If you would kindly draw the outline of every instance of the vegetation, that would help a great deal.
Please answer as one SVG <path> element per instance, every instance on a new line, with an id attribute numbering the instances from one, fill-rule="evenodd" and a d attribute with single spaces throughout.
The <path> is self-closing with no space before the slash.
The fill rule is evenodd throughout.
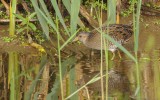
<path id="1" fill-rule="evenodd" d="M 140 23 L 142 0 L 129 0 L 128 4 L 129 4 L 128 9 L 116 9 L 121 3 L 117 4 L 118 0 L 107 0 L 107 2 L 103 2 L 103 0 L 95 0 L 91 1 L 79 0 L 30 0 L 32 1 L 26 0 L 28 6 L 23 2 L 17 2 L 17 0 L 12 0 L 9 7 L 10 11 L 9 16 L 3 12 L 4 10 L 0 11 L 0 18 L 6 19 L 1 23 L 6 23 L 8 17 L 9 19 L 9 36 L 4 36 L 0 39 L 8 43 L 16 43 L 9 52 L 0 55 L 2 65 L 0 73 L 2 73 L 4 78 L 0 81 L 4 81 L 2 91 L 5 91 L 1 99 L 8 100 L 34 100 L 32 99 L 57 100 L 61 99 L 64 100 L 93 100 L 93 98 L 100 98 L 103 100 L 113 100 L 116 98 L 119 100 L 128 100 L 133 99 L 140 100 L 149 99 L 158 100 L 160 97 L 159 59 L 159 50 L 152 49 L 152 46 L 156 43 L 153 35 L 151 35 L 146 42 L 144 50 L 153 54 L 146 53 L 146 56 L 138 49 L 141 44 L 139 37 L 141 36 Z M 80 31 L 89 31 L 95 29 L 101 34 L 101 41 L 107 39 L 116 45 L 123 53 L 124 58 L 111 61 L 110 52 L 107 51 L 108 41 L 106 44 L 104 53 L 101 49 L 99 57 L 94 60 L 87 56 L 90 56 L 86 50 L 79 50 L 80 48 L 79 44 L 72 44 L 72 41 L 78 33 Z M 133 48 L 129 49 L 121 45 L 108 35 L 103 32 L 101 28 L 96 28 L 105 24 L 107 25 L 116 23 L 116 12 L 120 12 L 122 16 L 127 16 L 132 15 L 131 21 L 133 22 L 133 29 L 134 33 L 133 38 Z M 124 74 L 130 82 L 129 87 L 129 92 L 126 94 L 116 91 L 114 93 L 110 93 L 110 88 L 109 83 L 112 76 L 111 71 L 117 69 L 113 66 L 120 66 L 121 67 L 118 72 Z M 77 67 L 83 67 L 82 63 L 85 62 L 86 67 L 88 63 L 89 60 L 89 67 L 98 66 L 98 72 L 88 81 L 81 84 L 85 79 L 79 77 L 86 69 Z M 96 93 L 96 95 L 91 94 L 89 86 L 97 82 L 99 80 L 99 90 L 100 94 Z M 33 51 L 28 49 L 21 50 L 17 49 L 12 51 L 17 44 L 26 48 L 28 47 L 33 48 Z M 20 10 L 16 8 L 22 4 L 25 14 Z M 160 24 L 159 19 L 153 22 L 155 26 Z M 145 29 L 151 26 L 149 22 L 144 24 Z M 26 7 L 33 10 L 33 12 L 27 12 Z M 8 3 L 4 3 L 0 5 L 0 9 L 4 8 L 3 5 Z M 151 85 L 153 88 L 147 90 L 146 87 Z M 89 75 L 89 73 L 92 69 L 91 68 L 85 74 Z M 150 80 L 150 71 L 151 70 L 153 74 Z M 85 90 L 86 96 L 82 95 Z M 153 94 L 149 94 L 152 89 Z M 126 6 L 125 4 L 121 4 L 121 6 Z M 122 74 L 118 74 L 120 78 Z M 7 60 L 5 61 L 7 54 Z M 80 70 L 84 70 L 81 73 Z M 143 92 L 146 90 L 149 92 Z M 2 87 L 1 83 L 0 87 Z"/>

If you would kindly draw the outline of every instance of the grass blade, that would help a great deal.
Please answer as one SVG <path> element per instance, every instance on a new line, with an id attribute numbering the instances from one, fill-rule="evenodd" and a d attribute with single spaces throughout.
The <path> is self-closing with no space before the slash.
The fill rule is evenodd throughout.
<path id="1" fill-rule="evenodd" d="M 115 24 L 116 22 L 116 1 L 118 0 L 108 0 L 107 4 L 108 8 L 107 12 L 108 16 L 107 20 L 107 24 Z"/>
<path id="2" fill-rule="evenodd" d="M 138 0 L 137 4 L 136 15 L 132 17 L 136 17 L 134 19 L 135 23 L 134 21 L 135 25 L 134 23 L 135 27 L 134 25 L 135 30 L 134 35 L 134 49 L 137 62 L 136 63 L 136 78 L 137 82 L 136 80 L 137 86 L 137 87 L 140 91 L 138 91 L 138 95 L 136 96 L 137 98 L 137 100 L 141 100 L 141 93 L 140 79 L 141 79 L 140 76 L 140 70 L 138 60 L 138 54 L 137 56 L 138 50 L 138 45 L 139 41 L 138 43 L 139 35 L 139 27 L 140 13 L 141 8 L 142 0 Z"/>
<path id="3" fill-rule="evenodd" d="M 65 24 L 62 16 L 57 4 L 57 1 L 55 0 L 51 0 L 51 2 L 58 17 L 60 21 L 68 35 L 69 36 L 70 36 L 69 32 Z"/>
<path id="4" fill-rule="evenodd" d="M 40 77 L 42 73 L 46 63 L 47 63 L 47 57 L 48 56 L 44 55 L 41 57 L 40 70 L 35 79 L 36 80 L 33 80 L 31 85 L 29 89 L 25 95 L 24 98 L 24 100 L 31 100 L 31 96 L 35 88 Z"/>
<path id="5" fill-rule="evenodd" d="M 77 27 L 78 19 L 79 12 L 80 6 L 80 0 L 72 0 L 71 7 L 71 11 L 70 15 L 71 19 L 70 20 L 71 34 L 75 33 Z"/>
<path id="6" fill-rule="evenodd" d="M 52 99 L 57 100 L 54 98 L 58 98 L 58 94 L 60 86 L 60 83 L 59 76 L 56 76 L 56 79 L 54 85 L 53 83 L 53 88 L 51 90 L 52 92 L 48 94 L 46 99 L 49 100 L 54 100 Z M 62 62 L 62 76 L 63 78 L 66 73 L 68 66 L 71 66 L 75 64 L 76 62 L 76 60 L 74 56 L 72 56 L 66 59 L 66 60 Z"/>
<path id="7" fill-rule="evenodd" d="M 45 19 L 41 14 L 39 11 L 38 6 L 39 8 L 37 1 L 38 0 L 31 0 L 32 3 L 35 10 L 37 14 L 37 16 L 41 25 L 42 29 L 45 34 L 47 38 L 48 40 L 49 38 L 49 28 L 47 23 Z"/>

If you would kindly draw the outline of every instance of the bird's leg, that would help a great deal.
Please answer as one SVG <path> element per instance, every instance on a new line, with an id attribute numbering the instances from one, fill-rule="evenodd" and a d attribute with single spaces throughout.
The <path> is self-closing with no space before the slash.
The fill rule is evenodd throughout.
<path id="1" fill-rule="evenodd" d="M 122 57 L 119 50 L 118 49 L 118 53 L 120 60 Z"/>
<path id="2" fill-rule="evenodd" d="M 114 60 L 115 56 L 115 52 L 112 52 L 113 56 L 112 56 L 111 60 Z M 119 50 L 117 50 L 118 52 L 119 57 L 121 60 L 122 57 Z"/>
<path id="3" fill-rule="evenodd" d="M 111 59 L 112 61 L 115 57 L 115 52 L 113 52 L 111 53 L 113 54 Z"/>

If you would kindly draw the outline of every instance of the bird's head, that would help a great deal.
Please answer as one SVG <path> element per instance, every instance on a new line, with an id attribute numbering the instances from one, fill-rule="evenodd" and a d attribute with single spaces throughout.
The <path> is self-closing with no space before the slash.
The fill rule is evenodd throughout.
<path id="1" fill-rule="evenodd" d="M 82 42 L 83 43 L 85 43 L 87 39 L 88 38 L 90 33 L 88 32 L 80 32 L 73 41 L 74 43 L 74 41 L 78 41 L 78 40 Z"/>

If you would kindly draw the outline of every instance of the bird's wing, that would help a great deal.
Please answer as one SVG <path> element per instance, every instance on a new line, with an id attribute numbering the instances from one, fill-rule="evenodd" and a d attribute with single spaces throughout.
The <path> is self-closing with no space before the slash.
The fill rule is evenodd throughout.
<path id="1" fill-rule="evenodd" d="M 113 25 L 115 24 L 111 25 L 108 29 L 109 29 L 109 35 L 116 41 L 122 44 L 126 42 L 127 40 L 128 42 L 128 39 L 132 36 L 133 32 L 131 26 L 127 25 L 117 24 Z"/>

